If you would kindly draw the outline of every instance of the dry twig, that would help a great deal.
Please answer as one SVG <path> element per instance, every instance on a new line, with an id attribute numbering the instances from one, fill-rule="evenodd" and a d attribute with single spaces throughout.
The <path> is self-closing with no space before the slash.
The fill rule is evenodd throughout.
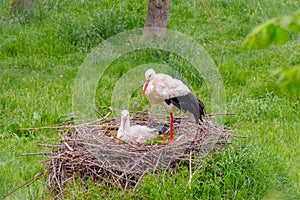
<path id="1" fill-rule="evenodd" d="M 227 138 L 234 135 L 227 134 L 228 129 L 214 125 L 208 118 L 204 119 L 201 125 L 198 125 L 181 116 L 174 119 L 174 131 L 176 134 L 176 138 L 175 142 L 167 144 L 163 142 L 152 142 L 144 144 L 131 144 L 114 137 L 120 124 L 120 120 L 115 118 L 107 119 L 108 115 L 97 121 L 91 123 L 64 127 L 60 126 L 58 128 L 64 132 L 64 136 L 59 139 L 58 143 L 46 144 L 38 144 L 40 146 L 53 148 L 53 152 L 42 152 L 23 154 L 24 156 L 50 154 L 50 159 L 42 162 L 46 164 L 46 170 L 38 176 L 31 179 L 34 180 L 46 173 L 47 177 L 47 186 L 56 192 L 58 197 L 63 193 L 65 186 L 74 179 L 79 178 L 83 183 L 86 179 L 90 179 L 96 183 L 102 182 L 112 187 L 118 187 L 126 189 L 135 187 L 142 179 L 145 174 L 177 169 L 177 163 L 188 163 L 190 172 L 190 177 L 188 183 L 190 189 L 195 171 L 192 174 L 192 166 L 193 162 L 199 162 L 214 149 L 223 149 L 229 143 Z M 148 123 L 169 124 L 168 116 L 159 114 L 149 114 L 143 112 L 131 117 L 131 124 L 137 124 L 144 125 Z M 20 188 L 33 182 L 29 181 L 24 184 L 13 191 L 9 194 Z"/>
<path id="2" fill-rule="evenodd" d="M 67 130 L 65 135 L 61 139 L 61 144 L 58 150 L 50 158 L 47 170 L 49 172 L 48 177 L 47 185 L 58 193 L 62 193 L 65 184 L 76 176 L 84 180 L 89 177 L 94 181 L 101 181 L 113 187 L 134 188 L 141 180 L 144 175 L 150 172 L 159 172 L 165 169 L 172 170 L 175 162 L 185 160 L 189 161 L 190 177 L 188 184 L 191 188 L 191 183 L 194 173 L 192 173 L 192 163 L 196 161 L 195 157 L 200 160 L 208 154 L 213 148 L 224 148 L 228 137 L 226 128 L 215 126 L 209 119 L 205 119 L 201 125 L 197 125 L 191 122 L 187 118 L 181 117 L 177 117 L 174 123 L 174 130 L 177 134 L 177 140 L 171 144 L 160 143 L 138 144 L 131 144 L 111 136 L 113 132 L 116 133 L 119 126 L 119 119 L 102 119 L 92 124 L 81 125 Z M 168 118 L 164 115 L 145 115 L 145 113 L 139 114 L 131 118 L 132 124 L 147 124 L 147 122 L 156 123 L 168 123 Z"/>

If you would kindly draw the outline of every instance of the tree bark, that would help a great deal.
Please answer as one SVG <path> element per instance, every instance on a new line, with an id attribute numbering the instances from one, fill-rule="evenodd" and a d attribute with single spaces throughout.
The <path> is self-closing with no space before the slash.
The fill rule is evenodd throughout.
<path id="1" fill-rule="evenodd" d="M 34 0 L 11 0 L 10 3 L 11 9 L 14 15 L 16 16 L 17 14 L 25 11 L 29 13 L 28 14 L 30 17 L 32 14 L 33 7 L 34 3 Z"/>
<path id="2" fill-rule="evenodd" d="M 162 37 L 166 34 L 166 30 L 168 19 L 168 13 L 170 6 L 170 0 L 149 0 L 148 7 L 148 11 L 146 19 L 146 22 L 144 30 L 144 34 L 148 37 L 152 37 L 153 35 L 157 35 L 158 37 Z M 146 29 L 149 27 L 154 27 L 159 29 Z"/>

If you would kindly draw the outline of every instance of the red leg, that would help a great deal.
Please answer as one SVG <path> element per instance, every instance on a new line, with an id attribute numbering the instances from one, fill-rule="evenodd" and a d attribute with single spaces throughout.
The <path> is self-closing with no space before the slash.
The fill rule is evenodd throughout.
<path id="1" fill-rule="evenodd" d="M 174 142 L 173 129 L 173 115 L 174 114 L 170 113 L 170 137 L 168 142 Z"/>

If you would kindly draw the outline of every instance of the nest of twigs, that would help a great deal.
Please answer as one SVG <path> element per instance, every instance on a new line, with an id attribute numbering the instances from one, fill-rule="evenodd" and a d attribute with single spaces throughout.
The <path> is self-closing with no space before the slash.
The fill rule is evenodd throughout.
<path id="1" fill-rule="evenodd" d="M 141 179 L 146 174 L 150 172 L 159 172 L 162 170 L 174 170 L 177 162 L 188 161 L 192 162 L 201 160 L 205 156 L 214 149 L 224 148 L 228 141 L 228 134 L 225 128 L 214 125 L 209 119 L 205 118 L 200 126 L 183 117 L 177 117 L 174 121 L 175 142 L 169 143 L 164 142 L 166 138 L 160 141 L 157 139 L 144 144 L 131 144 L 120 140 L 115 137 L 120 123 L 120 119 L 103 119 L 93 123 L 73 126 L 63 129 L 66 133 L 60 140 L 60 144 L 54 145 L 59 148 L 52 153 L 47 165 L 47 186 L 60 194 L 63 192 L 65 184 L 69 181 L 78 177 L 82 180 L 90 179 L 96 182 L 101 181 L 107 185 L 121 187 L 125 189 L 134 187 Z M 164 115 L 153 115 L 149 116 L 144 113 L 140 113 L 130 118 L 132 124 L 146 125 L 150 123 L 160 123 L 168 124 L 168 118 Z"/>

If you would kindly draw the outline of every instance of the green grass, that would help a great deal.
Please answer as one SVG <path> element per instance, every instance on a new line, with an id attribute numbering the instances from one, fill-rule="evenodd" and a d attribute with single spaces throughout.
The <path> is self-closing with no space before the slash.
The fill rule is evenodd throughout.
<path id="1" fill-rule="evenodd" d="M 276 79 L 270 75 L 272 71 L 282 66 L 289 66 L 300 62 L 300 48 L 299 39 L 283 46 L 273 46 L 264 50 L 245 51 L 242 47 L 242 42 L 253 27 L 270 18 L 291 13 L 299 7 L 300 1 L 275 1 L 271 0 L 253 1 L 240 0 L 236 1 L 209 1 L 208 5 L 221 27 L 220 33 L 199 2 L 194 6 L 192 1 L 185 2 L 174 0 L 171 5 L 168 28 L 187 34 L 200 44 L 204 46 L 215 62 L 222 76 L 226 91 L 228 111 L 238 115 L 226 117 L 225 123 L 234 129 L 236 134 L 249 136 L 247 139 L 233 139 L 233 146 L 223 153 L 216 153 L 206 158 L 201 165 L 193 168 L 195 172 L 191 190 L 187 185 L 190 172 L 184 167 L 176 173 L 164 172 L 158 175 L 148 174 L 135 190 L 123 191 L 89 183 L 83 185 L 78 181 L 71 182 L 64 199 L 81 199 L 116 198 L 129 199 L 133 198 L 168 199 L 300 199 L 300 135 L 300 102 L 275 86 Z M 36 1 L 36 6 L 32 18 L 22 15 L 15 17 L 9 15 L 9 1 L 0 0 L 0 134 L 5 134 L 0 139 L 0 197 L 31 178 L 44 167 L 37 161 L 47 158 L 42 156 L 30 157 L 21 156 L 25 153 L 49 150 L 37 146 L 48 139 L 58 137 L 58 133 L 46 131 L 21 131 L 17 128 L 36 127 L 62 123 L 72 112 L 72 87 L 79 67 L 90 51 L 104 40 L 123 31 L 143 27 L 147 10 L 147 1 L 137 1 L 129 0 L 113 3 L 109 1 Z M 184 59 L 166 52 L 155 50 L 143 50 L 129 53 L 113 62 L 99 81 L 96 106 L 109 106 L 113 88 L 120 77 L 129 70 L 146 63 L 157 63 L 166 64 L 179 71 L 194 91 L 208 106 L 210 112 L 210 95 L 204 82 L 194 78 L 196 73 Z M 24 187 L 12 195 L 7 199 L 53 199 L 53 195 L 45 186 L 45 178 L 41 178 L 29 187 Z M 139 98 L 140 91 L 136 91 L 132 98 L 132 104 L 138 104 L 138 110 L 148 104 L 146 100 Z"/>

